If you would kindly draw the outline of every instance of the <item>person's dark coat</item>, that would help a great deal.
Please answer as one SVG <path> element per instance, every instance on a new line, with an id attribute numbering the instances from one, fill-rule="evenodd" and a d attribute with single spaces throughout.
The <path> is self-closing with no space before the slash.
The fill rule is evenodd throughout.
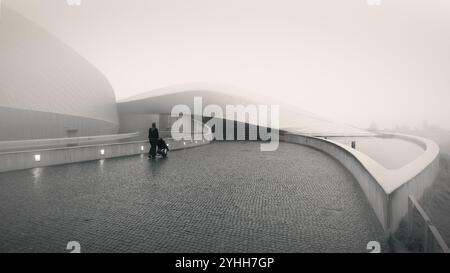
<path id="1" fill-rule="evenodd" d="M 159 137 L 159 133 L 157 128 L 155 127 L 153 127 L 149 129 L 148 139 L 149 137 L 150 146 L 149 157 L 155 158 L 154 157 L 156 156 L 156 152 L 157 144 Z"/>
<path id="2" fill-rule="evenodd" d="M 157 128 L 150 128 L 149 131 L 148 137 L 151 142 L 153 142 L 151 141 L 157 142 L 159 138 L 159 132 Z"/>

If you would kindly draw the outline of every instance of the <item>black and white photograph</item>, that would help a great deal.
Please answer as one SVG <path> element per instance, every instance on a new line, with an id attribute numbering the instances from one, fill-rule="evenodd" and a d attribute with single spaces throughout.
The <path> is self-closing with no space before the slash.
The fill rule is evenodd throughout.
<path id="1" fill-rule="evenodd" d="M 59 253 L 69 256 L 81 256 L 92 253 L 149 254 L 148 259 L 163 264 L 168 272 L 218 272 L 222 269 L 270 272 L 282 263 L 280 254 L 294 260 L 302 254 L 358 253 L 370 256 L 389 254 L 450 253 L 450 0 L 0 0 L 0 253 Z"/>

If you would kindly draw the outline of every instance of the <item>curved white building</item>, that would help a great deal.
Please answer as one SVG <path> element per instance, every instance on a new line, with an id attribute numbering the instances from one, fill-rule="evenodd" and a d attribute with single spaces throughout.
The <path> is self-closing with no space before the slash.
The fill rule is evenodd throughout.
<path id="1" fill-rule="evenodd" d="M 120 127 L 122 133 L 141 131 L 151 126 L 152 115 L 159 114 L 170 114 L 173 107 L 180 104 L 187 105 L 190 109 L 194 109 L 194 97 L 201 97 L 203 106 L 210 105 L 215 105 L 220 106 L 223 110 L 228 105 L 279 105 L 279 128 L 285 130 L 294 131 L 305 135 L 318 136 L 369 136 L 374 134 L 347 124 L 322 117 L 287 104 L 275 99 L 267 98 L 261 95 L 246 95 L 249 93 L 236 87 L 228 85 L 208 83 L 187 83 L 168 86 L 139 94 L 139 95 L 118 101 L 118 108 L 120 119 Z M 237 116 L 235 121 L 253 124 L 253 122 L 242 117 Z M 171 124 L 164 121 L 162 124 Z"/>
<path id="2" fill-rule="evenodd" d="M 93 66 L 69 47 L 47 32 L 10 9 L 3 7 L 0 22 L 0 141 L 67 137 L 74 136 L 102 135 L 118 133 L 118 117 L 113 89 L 106 78 Z"/>

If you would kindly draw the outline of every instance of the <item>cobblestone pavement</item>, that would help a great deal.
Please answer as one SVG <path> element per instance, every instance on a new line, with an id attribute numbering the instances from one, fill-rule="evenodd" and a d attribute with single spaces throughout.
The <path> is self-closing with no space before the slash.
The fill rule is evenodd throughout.
<path id="1" fill-rule="evenodd" d="M 144 156 L 134 156 L 5 173 L 0 174 L 0 252 L 67 252 L 66 246 L 69 241 L 80 241 L 82 252 L 366 252 L 367 241 L 378 240 L 385 249 L 383 231 L 355 179 L 336 161 L 321 152 L 300 145 L 281 143 L 278 151 L 261 153 L 257 142 L 221 142 L 197 148 L 172 152 L 167 159 L 149 160 Z"/>

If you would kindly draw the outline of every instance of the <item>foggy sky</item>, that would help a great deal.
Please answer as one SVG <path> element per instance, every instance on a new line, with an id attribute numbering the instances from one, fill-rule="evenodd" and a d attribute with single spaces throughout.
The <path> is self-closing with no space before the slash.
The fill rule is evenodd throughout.
<path id="1" fill-rule="evenodd" d="M 363 0 L 160 0 L 82 0 L 82 6 L 68 6 L 65 0 L 2 0 L 3 4 L 15 10 L 40 25 L 66 43 L 97 67 L 110 81 L 119 99 L 173 84 L 204 82 L 230 84 L 252 93 L 276 97 L 307 111 L 365 128 L 374 120 L 380 127 L 392 127 L 398 124 L 420 127 L 424 120 L 450 130 L 450 0 L 383 0 L 381 6 L 370 6 Z"/>

